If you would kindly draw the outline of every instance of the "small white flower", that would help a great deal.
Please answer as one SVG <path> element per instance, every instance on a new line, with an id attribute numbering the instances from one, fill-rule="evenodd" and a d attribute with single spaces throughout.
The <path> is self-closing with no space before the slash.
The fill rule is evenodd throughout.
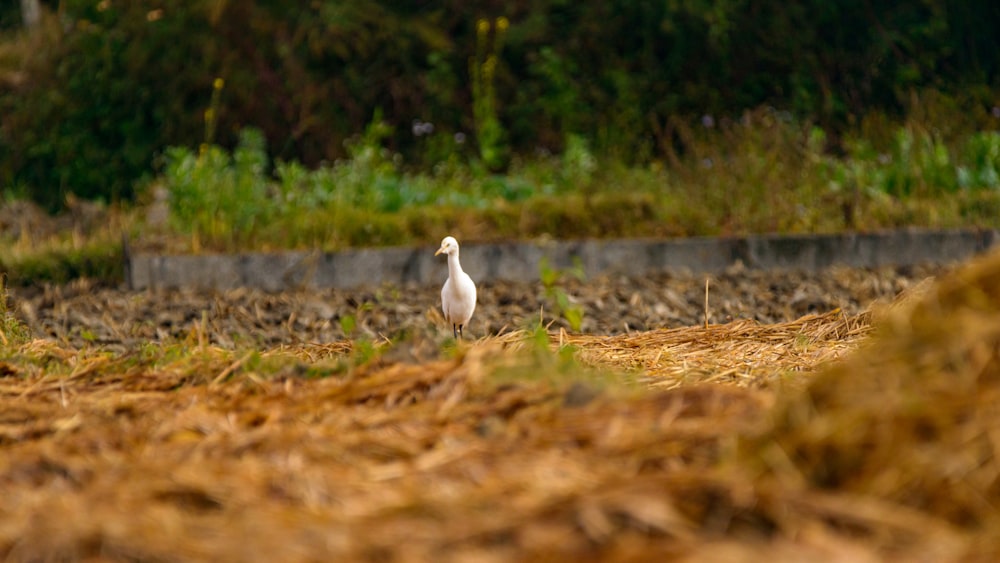
<path id="1" fill-rule="evenodd" d="M 411 124 L 411 128 L 413 135 L 418 137 L 432 134 L 434 129 L 433 123 L 428 122 L 424 122 L 418 119 L 414 119 Z"/>

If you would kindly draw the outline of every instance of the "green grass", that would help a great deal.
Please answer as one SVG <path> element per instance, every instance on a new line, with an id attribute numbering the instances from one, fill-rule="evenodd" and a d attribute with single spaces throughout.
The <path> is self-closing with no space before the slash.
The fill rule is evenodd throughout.
<path id="1" fill-rule="evenodd" d="M 8 293 L 6 287 L 6 279 L 0 279 L 0 312 L 0 356 L 7 357 L 9 349 L 22 345 L 30 340 L 30 332 L 26 325 L 16 318 L 14 314 L 8 309 Z"/>
<path id="2" fill-rule="evenodd" d="M 18 285 L 45 282 L 60 284 L 82 277 L 110 281 L 123 279 L 124 259 L 120 241 L 104 241 L 96 240 L 77 247 L 53 247 L 35 252 L 12 253 L 0 252 L 0 268 L 6 272 L 11 272 L 11 284 Z"/>
<path id="3" fill-rule="evenodd" d="M 129 224 L 135 222 L 120 212 L 110 212 L 105 223 L 94 230 L 85 234 L 74 232 L 63 232 L 37 237 L 27 236 L 16 239 L 0 239 L 0 269 L 11 286 L 24 286 L 44 283 L 63 284 L 75 279 L 84 278 L 111 283 L 120 283 L 124 276 L 124 261 L 122 239 L 124 233 L 132 233 Z"/>

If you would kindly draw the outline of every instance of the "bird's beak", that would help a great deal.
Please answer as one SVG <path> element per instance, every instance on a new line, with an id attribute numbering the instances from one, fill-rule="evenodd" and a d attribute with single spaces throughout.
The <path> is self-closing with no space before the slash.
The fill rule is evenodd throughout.
<path id="1" fill-rule="evenodd" d="M 434 255 L 437 256 L 445 251 L 444 247 L 441 247 L 436 251 Z"/>

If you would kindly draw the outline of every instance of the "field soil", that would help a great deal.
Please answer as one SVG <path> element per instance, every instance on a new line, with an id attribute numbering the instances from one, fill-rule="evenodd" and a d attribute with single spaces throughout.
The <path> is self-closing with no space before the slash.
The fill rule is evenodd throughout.
<path id="1" fill-rule="evenodd" d="M 440 311 L 440 287 L 385 287 L 349 291 L 324 290 L 271 293 L 245 289 L 222 292 L 175 290 L 124 291 L 79 281 L 69 285 L 18 289 L 11 295 L 14 307 L 35 334 L 75 345 L 98 344 L 120 350 L 145 342 L 183 338 L 201 325 L 210 342 L 224 347 L 269 346 L 307 342 L 328 344 L 348 337 L 391 338 L 414 332 L 447 332 Z M 582 281 L 567 273 L 548 289 L 540 283 L 479 283 L 477 309 L 465 335 L 473 339 L 529 326 L 541 318 L 550 328 L 595 335 L 611 335 L 655 329 L 700 325 L 705 322 L 705 284 L 708 279 L 709 323 L 718 324 L 744 318 L 770 324 L 837 309 L 851 316 L 876 303 L 888 303 L 901 292 L 947 270 L 942 265 L 898 268 L 864 269 L 835 268 L 815 273 L 796 271 L 757 271 L 734 267 L 722 274 L 709 276 L 668 272 L 644 277 L 605 276 Z M 583 314 L 579 330 L 575 330 L 558 308 L 557 291 L 566 294 L 570 307 L 578 307 Z"/>

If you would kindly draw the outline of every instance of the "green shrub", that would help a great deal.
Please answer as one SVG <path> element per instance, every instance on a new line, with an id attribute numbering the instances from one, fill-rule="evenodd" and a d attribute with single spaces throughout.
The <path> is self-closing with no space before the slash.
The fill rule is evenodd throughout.
<path id="1" fill-rule="evenodd" d="M 109 242 L 105 240 L 94 240 L 77 248 L 61 249 L 51 248 L 26 254 L 22 253 L 10 254 L 6 252 L 0 254 L 0 270 L 6 272 L 9 283 L 13 286 L 29 286 L 45 282 L 56 284 L 62 284 L 78 278 L 87 278 L 106 283 L 120 283 L 124 277 L 124 259 L 120 242 Z"/>
<path id="2" fill-rule="evenodd" d="M 960 188 L 973 190 L 980 189 L 1000 190 L 1000 133 L 994 131 L 975 133 L 966 143 L 963 154 L 963 164 L 958 167 L 957 174 L 957 182 Z"/>
<path id="3" fill-rule="evenodd" d="M 51 209 L 62 207 L 66 193 L 107 200 L 129 200 L 134 196 L 135 180 L 150 173 L 154 153 L 169 144 L 197 139 L 201 114 L 197 99 L 207 99 L 214 74 L 207 70 L 213 58 L 203 46 L 211 43 L 208 24 L 196 9 L 154 10 L 154 2 L 102 3 L 77 0 L 65 2 L 66 30 L 51 22 L 40 33 L 47 33 L 40 52 L 32 54 L 27 64 L 26 79 L 15 88 L 0 94 L 1 143 L 10 157 L 4 165 L 12 183 L 22 185 L 33 199 Z M 164 14 L 158 20 L 151 13 Z"/>
<path id="4" fill-rule="evenodd" d="M 581 281 L 585 279 L 582 263 L 577 259 L 572 269 L 565 271 L 553 268 L 544 256 L 539 263 L 539 271 L 540 279 L 545 291 L 545 295 L 550 307 L 554 309 L 554 313 L 562 317 L 573 331 L 580 332 L 584 316 L 584 311 L 582 307 L 573 301 L 562 287 L 567 278 L 571 275 Z"/>
<path id="5" fill-rule="evenodd" d="M 250 241 L 260 225 L 267 222 L 275 210 L 270 197 L 268 162 L 264 139 L 260 131 L 253 129 L 244 129 L 240 136 L 240 142 L 231 155 L 216 145 L 204 145 L 198 155 L 184 147 L 171 147 L 165 153 L 164 182 L 170 193 L 171 215 L 176 227 L 183 232 L 195 233 L 213 240 L 230 240 L 236 244 Z"/>

